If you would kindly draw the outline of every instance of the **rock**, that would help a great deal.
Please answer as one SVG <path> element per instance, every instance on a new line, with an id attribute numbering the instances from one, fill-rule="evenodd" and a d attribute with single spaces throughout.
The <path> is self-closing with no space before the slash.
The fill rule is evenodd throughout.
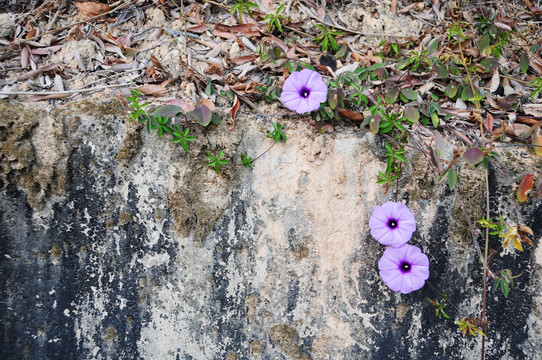
<path id="1" fill-rule="evenodd" d="M 482 273 L 470 231 L 454 194 L 434 177 L 423 155 L 407 151 L 409 161 L 399 182 L 399 198 L 414 212 L 418 226 L 410 243 L 420 247 L 430 258 L 430 284 L 406 296 L 391 291 L 379 277 L 377 263 L 385 248 L 371 237 L 368 221 L 374 207 L 395 197 L 377 184 L 377 172 L 386 169 L 383 140 L 368 131 L 339 126 L 333 134 L 320 134 L 302 121 L 287 129 L 288 143 L 276 145 L 257 161 L 252 170 L 236 165 L 241 152 L 255 157 L 270 147 L 268 123 L 241 110 L 231 131 L 226 123 L 192 131 L 197 137 L 187 153 L 167 139 L 131 129 L 121 105 L 115 101 L 97 103 L 81 102 L 48 112 L 36 105 L 2 101 L 0 125 L 0 315 L 5 329 L 0 341 L 0 358 L 55 359 L 91 358 L 96 359 L 432 359 L 436 358 L 479 359 L 481 336 L 463 338 L 454 322 L 464 316 L 480 317 Z M 508 297 L 489 289 L 486 358 L 539 358 L 542 339 L 541 255 L 542 207 L 538 198 L 521 205 L 515 201 L 508 177 L 490 166 L 491 215 L 532 227 L 535 247 L 524 244 L 525 251 L 516 256 L 494 257 L 492 270 L 509 269 L 518 275 Z M 484 214 L 484 179 L 482 170 L 461 166 L 459 191 L 473 222 Z M 540 168 L 540 160 L 521 149 L 500 159 L 508 166 Z M 433 287 L 444 293 L 459 309 L 445 307 L 450 319 L 438 318 L 426 298 L 439 298 Z M 216 154 L 222 148 L 229 162 L 218 175 L 207 167 L 206 149 Z M 500 241 L 492 236 L 489 246 L 497 250 Z M 451 157 L 452 146 L 441 155 Z"/>

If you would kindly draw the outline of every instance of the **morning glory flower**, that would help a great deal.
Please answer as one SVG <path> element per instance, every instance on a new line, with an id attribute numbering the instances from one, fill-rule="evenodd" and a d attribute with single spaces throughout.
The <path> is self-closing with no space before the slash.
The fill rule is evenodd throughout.
<path id="1" fill-rule="evenodd" d="M 300 72 L 294 72 L 286 79 L 281 96 L 281 100 L 287 108 L 298 113 L 306 113 L 319 109 L 321 103 L 325 101 L 327 97 L 327 87 L 320 74 L 309 69 L 304 69 Z"/>
<path id="2" fill-rule="evenodd" d="M 378 264 L 381 278 L 392 291 L 400 292 L 406 294 L 419 289 L 423 287 L 429 276 L 429 262 L 428 258 L 418 247 L 407 244 L 397 247 L 387 247 Z"/>
<path id="3" fill-rule="evenodd" d="M 382 205 L 375 207 L 369 221 L 369 225 L 371 229 L 371 235 L 383 245 L 400 246 L 404 244 L 410 240 L 414 231 L 416 230 L 416 222 L 413 214 L 405 204 L 394 202 L 387 202 Z"/>

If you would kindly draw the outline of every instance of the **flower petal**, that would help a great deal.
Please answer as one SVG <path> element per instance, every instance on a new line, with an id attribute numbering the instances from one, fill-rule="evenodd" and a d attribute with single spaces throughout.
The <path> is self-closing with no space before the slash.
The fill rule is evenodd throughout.
<path id="1" fill-rule="evenodd" d="M 308 98 L 299 98 L 301 99 L 297 108 L 298 109 L 295 109 L 296 112 L 302 114 L 302 113 L 306 113 L 310 111 L 309 100 Z"/>
<path id="2" fill-rule="evenodd" d="M 283 91 L 286 90 L 291 90 L 298 91 L 303 88 L 305 84 L 304 80 L 301 77 L 299 72 L 293 72 L 285 81 L 283 87 Z"/>
<path id="3" fill-rule="evenodd" d="M 281 95 L 281 100 L 283 103 L 294 100 L 295 99 L 300 99 L 301 97 L 299 95 L 297 90 L 294 91 L 290 90 L 284 90 Z"/>
<path id="4" fill-rule="evenodd" d="M 299 108 L 301 101 L 302 103 L 303 98 L 299 97 L 300 98 L 295 98 L 291 100 L 284 102 L 284 105 L 290 110 L 295 111 Z"/>

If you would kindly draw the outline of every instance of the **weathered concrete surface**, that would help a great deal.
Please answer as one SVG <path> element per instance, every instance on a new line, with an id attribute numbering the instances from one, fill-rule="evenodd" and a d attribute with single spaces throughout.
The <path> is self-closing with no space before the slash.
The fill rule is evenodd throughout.
<path id="1" fill-rule="evenodd" d="M 391 292 L 378 276 L 377 263 L 384 249 L 369 235 L 368 220 L 374 206 L 392 198 L 376 185 L 376 172 L 385 168 L 381 139 L 366 132 L 348 128 L 324 136 L 302 122 L 289 129 L 287 145 L 277 145 L 250 169 L 228 165 L 220 175 L 207 168 L 204 150 L 223 149 L 233 163 L 242 151 L 254 157 L 271 144 L 264 134 L 271 128 L 263 120 L 241 116 L 232 132 L 225 124 L 205 130 L 185 155 L 179 146 L 128 126 L 117 102 L 98 104 L 83 103 L 49 111 L 2 102 L 0 125 L 0 271 L 0 313 L 3 333 L 0 339 L 0 359 L 479 359 L 481 338 L 463 338 L 453 321 L 464 315 L 479 316 L 481 308 L 481 272 L 466 224 L 453 194 L 442 184 L 436 184 L 421 156 L 413 155 L 401 183 L 400 199 L 410 205 L 419 225 L 411 242 L 426 251 L 431 263 L 430 282 L 461 308 L 461 313 L 447 307 L 451 320 L 437 319 L 425 297 L 438 297 L 429 285 L 407 296 Z M 512 221 L 533 227 L 535 246 L 514 257 L 497 257 L 492 268 L 524 272 L 506 299 L 500 292 L 490 291 L 488 299 L 489 328 L 487 346 L 488 359 L 540 359 L 542 355 L 542 245 L 542 208 L 539 198 L 521 206 L 514 200 L 508 178 L 491 170 L 491 200 L 493 216 L 499 212 Z M 461 193 L 474 220 L 483 215 L 482 177 L 480 172 L 465 168 L 461 172 Z M 511 152 L 506 157 L 511 165 L 540 167 L 540 161 Z M 491 248 L 499 248 L 495 238 Z"/>

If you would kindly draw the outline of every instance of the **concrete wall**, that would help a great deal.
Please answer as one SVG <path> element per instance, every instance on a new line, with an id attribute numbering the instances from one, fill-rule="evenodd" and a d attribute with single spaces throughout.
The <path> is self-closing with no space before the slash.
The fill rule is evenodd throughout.
<path id="1" fill-rule="evenodd" d="M 466 222 L 455 198 L 445 184 L 437 184 L 423 157 L 412 152 L 400 183 L 399 201 L 406 202 L 416 216 L 418 227 L 410 243 L 420 247 L 430 257 L 430 282 L 462 310 L 446 309 L 451 319 L 437 319 L 425 297 L 439 297 L 429 285 L 408 295 L 394 293 L 379 279 L 377 262 L 385 249 L 369 235 L 368 220 L 374 207 L 395 196 L 376 184 L 378 170 L 386 169 L 382 139 L 362 129 L 340 128 L 333 134 L 318 134 L 310 125 L 300 122 L 287 131 L 288 143 L 276 145 L 249 169 L 227 165 L 219 175 L 206 166 L 205 150 L 224 150 L 231 163 L 238 162 L 241 151 L 254 157 L 272 144 L 265 134 L 271 127 L 263 119 L 243 114 L 232 131 L 224 124 L 197 132 L 198 138 L 186 155 L 179 146 L 127 124 L 119 103 L 78 103 L 57 109 L 2 102 L 0 125 L 0 314 L 1 318 L 0 359 L 479 359 L 482 338 L 462 337 L 453 321 L 464 315 L 481 316 L 481 270 Z M 492 264 L 494 270 L 509 268 L 520 276 L 507 299 L 499 290 L 488 294 L 487 359 L 540 359 L 542 355 L 542 270 L 542 208 L 540 199 L 533 198 L 526 204 L 516 203 L 509 177 L 490 169 L 492 216 L 500 212 L 513 223 L 529 225 L 535 232 L 534 244 L 516 256 L 496 257 Z M 484 213 L 482 171 L 462 167 L 460 192 L 474 221 Z M 502 155 L 506 166 L 540 168 L 540 161 L 519 148 Z M 491 239 L 491 248 L 498 249 L 497 239 Z"/>

